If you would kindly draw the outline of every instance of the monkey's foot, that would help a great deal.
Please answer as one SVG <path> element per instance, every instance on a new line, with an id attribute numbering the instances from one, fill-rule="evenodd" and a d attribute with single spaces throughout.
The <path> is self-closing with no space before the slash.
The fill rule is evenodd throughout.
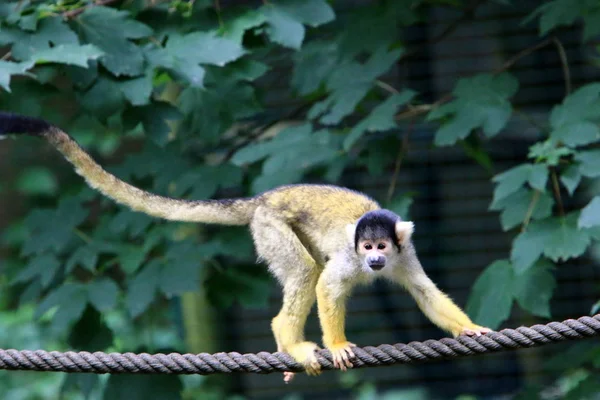
<path id="1" fill-rule="evenodd" d="M 332 360 L 335 368 L 339 368 L 343 371 L 353 367 L 351 360 L 355 358 L 355 355 L 351 348 L 357 346 L 350 342 L 346 341 L 333 344 L 327 347 L 330 351 L 332 356 Z"/>
<path id="2" fill-rule="evenodd" d="M 463 328 L 459 335 L 474 336 L 479 336 L 493 331 L 490 328 L 478 326 L 479 325 L 474 325 L 468 328 Z"/>
<path id="3" fill-rule="evenodd" d="M 321 367 L 317 359 L 316 354 L 319 348 L 315 343 L 306 341 L 287 346 L 285 350 L 288 353 L 298 362 L 302 364 L 305 370 L 308 375 L 319 375 L 321 372 Z M 284 375 L 284 380 L 286 383 L 292 380 L 294 376 L 294 372 L 286 372 Z"/>

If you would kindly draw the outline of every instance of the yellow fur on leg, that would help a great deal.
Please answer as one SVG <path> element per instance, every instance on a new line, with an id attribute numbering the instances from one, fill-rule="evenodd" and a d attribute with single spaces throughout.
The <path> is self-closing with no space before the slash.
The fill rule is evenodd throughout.
<path id="1" fill-rule="evenodd" d="M 319 317 L 323 334 L 323 344 L 331 353 L 334 366 L 344 371 L 348 368 L 352 368 L 353 365 L 351 361 L 355 356 L 351 348 L 357 346 L 347 340 L 344 332 L 345 322 L 345 295 L 343 294 L 336 299 L 332 295 L 327 289 L 326 277 L 322 276 L 319 280 L 316 289 Z"/>

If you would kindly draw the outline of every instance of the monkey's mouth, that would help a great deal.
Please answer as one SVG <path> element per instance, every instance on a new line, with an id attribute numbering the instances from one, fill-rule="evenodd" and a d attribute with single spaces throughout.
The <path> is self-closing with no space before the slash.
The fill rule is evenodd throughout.
<path id="1" fill-rule="evenodd" d="M 384 268 L 385 266 L 385 264 L 369 264 L 369 267 L 375 271 L 378 271 Z"/>

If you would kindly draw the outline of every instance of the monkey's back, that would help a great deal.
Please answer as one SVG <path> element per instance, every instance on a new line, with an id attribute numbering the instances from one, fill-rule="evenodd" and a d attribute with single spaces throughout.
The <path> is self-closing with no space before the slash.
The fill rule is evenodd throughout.
<path id="1" fill-rule="evenodd" d="M 302 230 L 318 230 L 324 234 L 340 228 L 348 224 L 353 223 L 365 213 L 380 208 L 377 202 L 363 194 L 346 188 L 328 185 L 299 184 L 283 186 L 267 192 L 262 195 L 264 204 L 282 216 L 292 225 Z"/>

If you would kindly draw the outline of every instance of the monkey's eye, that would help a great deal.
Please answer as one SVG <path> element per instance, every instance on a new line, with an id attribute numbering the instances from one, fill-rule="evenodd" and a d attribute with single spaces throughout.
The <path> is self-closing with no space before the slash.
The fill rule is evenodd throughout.
<path id="1" fill-rule="evenodd" d="M 364 247 L 366 250 L 370 250 L 374 247 L 370 244 L 365 244 Z"/>
<path id="2" fill-rule="evenodd" d="M 386 248 L 386 245 L 383 243 L 379 243 L 381 244 L 378 244 L 377 248 L 380 250 L 382 250 Z"/>

